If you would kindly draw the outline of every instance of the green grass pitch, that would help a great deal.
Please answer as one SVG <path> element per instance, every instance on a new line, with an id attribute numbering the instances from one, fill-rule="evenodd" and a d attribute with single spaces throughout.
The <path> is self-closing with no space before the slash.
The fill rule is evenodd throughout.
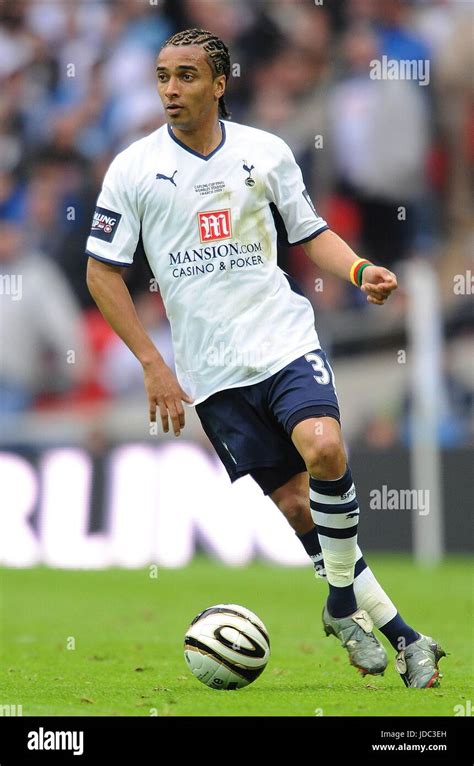
<path id="1" fill-rule="evenodd" d="M 311 567 L 285 569 L 256 562 L 244 568 L 227 568 L 201 556 L 183 570 L 158 569 L 156 577 L 150 577 L 150 570 L 61 571 L 40 567 L 25 570 L 1 569 L 1 704 L 22 705 L 23 715 L 238 716 L 342 716 L 454 716 L 456 707 L 473 699 L 472 674 L 472 574 L 467 558 L 451 557 L 435 569 L 419 570 L 409 557 L 396 555 L 368 556 L 370 565 L 408 622 L 439 640 L 449 655 L 439 665 L 444 676 L 439 689 L 419 690 L 405 688 L 393 665 L 394 651 L 383 638 L 391 660 L 383 677 L 362 677 L 348 663 L 347 655 L 334 637 L 324 636 L 320 616 L 328 586 L 314 578 Z M 200 610 L 222 601 L 245 605 L 263 618 L 271 638 L 271 656 L 267 668 L 254 684 L 240 691 L 214 691 L 200 684 L 188 671 L 183 656 L 183 635 L 190 621 Z"/>

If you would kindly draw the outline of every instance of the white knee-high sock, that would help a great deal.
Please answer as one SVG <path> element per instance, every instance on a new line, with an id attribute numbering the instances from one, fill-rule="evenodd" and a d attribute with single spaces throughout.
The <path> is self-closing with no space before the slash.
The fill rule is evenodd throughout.
<path id="1" fill-rule="evenodd" d="M 354 571 L 357 555 L 357 536 L 359 512 L 355 489 L 349 467 L 343 476 L 335 480 L 323 480 L 310 476 L 310 512 L 316 527 L 324 561 L 327 579 L 330 584 L 339 587 L 345 587 L 352 584 L 354 579 Z"/>
<path id="2" fill-rule="evenodd" d="M 360 546 L 356 545 L 356 560 L 354 572 L 354 582 L 353 586 L 358 608 L 366 609 L 377 628 L 384 627 L 397 613 L 397 609 L 378 581 L 365 561 Z M 326 573 L 323 556 L 316 528 L 316 527 L 302 535 L 297 535 L 313 563 L 316 577 L 326 580 Z"/>

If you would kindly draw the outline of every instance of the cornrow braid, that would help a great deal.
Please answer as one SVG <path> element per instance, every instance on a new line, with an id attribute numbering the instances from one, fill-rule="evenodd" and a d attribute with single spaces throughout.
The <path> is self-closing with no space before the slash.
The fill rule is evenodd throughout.
<path id="1" fill-rule="evenodd" d="M 198 28 L 192 28 L 177 33 L 165 41 L 162 48 L 172 45 L 176 46 L 195 45 L 201 46 L 209 57 L 215 76 L 224 74 L 227 82 L 230 76 L 230 57 L 228 49 L 224 42 L 210 31 Z M 219 116 L 225 119 L 230 119 L 231 115 L 226 106 L 224 96 L 221 96 L 219 100 Z"/>

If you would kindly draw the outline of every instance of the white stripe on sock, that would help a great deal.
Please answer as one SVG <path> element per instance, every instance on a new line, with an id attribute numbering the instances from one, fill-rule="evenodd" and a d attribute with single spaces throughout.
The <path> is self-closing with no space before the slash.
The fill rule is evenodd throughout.
<path id="1" fill-rule="evenodd" d="M 349 551 L 353 552 L 354 560 L 355 565 L 355 558 L 354 551 L 357 534 L 349 538 L 334 538 L 319 534 L 319 539 L 326 567 L 327 569 L 326 552 L 340 552 L 344 553 Z"/>
<path id="2" fill-rule="evenodd" d="M 317 502 L 332 505 L 338 505 L 352 501 L 355 497 L 355 493 L 356 495 L 354 484 L 352 484 L 348 491 L 344 493 L 344 498 L 342 498 L 342 495 L 329 495 L 323 494 L 314 490 L 310 487 L 310 499 L 314 502 L 319 503 Z"/>
<path id="3" fill-rule="evenodd" d="M 325 513 L 317 511 L 312 511 L 311 513 L 314 523 L 319 526 L 336 529 L 343 529 L 352 527 L 358 524 L 359 518 L 359 509 L 354 509 L 350 514 L 356 513 L 357 515 L 348 519 L 347 514 L 348 512 L 334 513 Z"/>

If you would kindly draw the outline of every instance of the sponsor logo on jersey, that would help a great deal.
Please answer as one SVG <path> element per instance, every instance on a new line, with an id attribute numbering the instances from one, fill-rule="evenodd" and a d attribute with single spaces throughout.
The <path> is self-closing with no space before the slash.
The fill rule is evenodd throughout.
<path id="1" fill-rule="evenodd" d="M 117 212 L 97 206 L 94 213 L 91 231 L 91 235 L 97 238 L 110 243 L 113 241 L 117 228 L 122 216 Z"/>
<path id="2" fill-rule="evenodd" d="M 220 240 L 232 238 L 231 212 L 229 208 L 224 210 L 210 211 L 198 213 L 198 223 L 201 243 L 205 243 Z"/>

